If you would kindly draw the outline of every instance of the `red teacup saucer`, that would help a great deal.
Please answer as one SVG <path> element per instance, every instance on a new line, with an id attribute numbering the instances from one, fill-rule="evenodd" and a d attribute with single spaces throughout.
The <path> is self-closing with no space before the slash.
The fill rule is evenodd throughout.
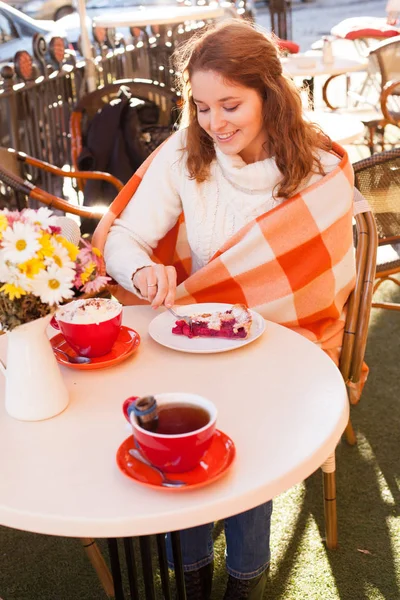
<path id="1" fill-rule="evenodd" d="M 138 347 L 140 343 L 140 336 L 136 331 L 126 326 L 122 326 L 119 335 L 110 352 L 103 356 L 91 359 L 91 363 L 78 364 L 72 363 L 57 352 L 53 352 L 58 363 L 67 367 L 80 370 L 90 370 L 104 368 L 117 365 L 131 355 Z M 77 356 L 77 353 L 70 347 L 61 333 L 51 338 L 50 342 L 53 348 L 58 348 L 70 356 Z"/>
<path id="2" fill-rule="evenodd" d="M 180 487 L 166 487 L 161 484 L 161 477 L 155 470 L 139 461 L 128 452 L 135 447 L 133 435 L 124 441 L 118 449 L 116 457 L 118 466 L 122 473 L 128 477 L 144 485 L 157 489 L 177 491 L 183 491 L 187 489 L 193 489 L 207 485 L 224 475 L 234 460 L 236 450 L 233 441 L 224 433 L 217 429 L 214 434 L 212 442 L 210 447 L 203 457 L 199 465 L 193 470 L 182 473 L 167 473 L 168 479 L 184 481 L 187 485 Z"/>

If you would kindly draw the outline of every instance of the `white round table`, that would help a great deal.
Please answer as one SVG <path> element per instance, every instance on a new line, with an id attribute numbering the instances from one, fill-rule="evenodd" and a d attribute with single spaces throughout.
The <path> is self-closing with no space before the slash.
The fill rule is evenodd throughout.
<path id="1" fill-rule="evenodd" d="M 178 24 L 187 21 L 217 19 L 225 15 L 225 11 L 222 7 L 216 6 L 161 6 L 156 8 L 154 7 L 132 8 L 127 11 L 120 11 L 119 14 L 102 16 L 100 15 L 93 18 L 93 25 L 99 27 L 144 27 L 150 25 L 157 25 Z"/>
<path id="2" fill-rule="evenodd" d="M 304 54 L 297 54 L 282 58 L 281 60 L 284 73 L 292 78 L 306 78 L 308 82 L 302 82 L 307 84 L 309 103 L 310 107 L 314 107 L 315 103 L 314 95 L 315 77 L 321 76 L 325 76 L 326 81 L 322 92 L 323 98 L 325 86 L 330 79 L 339 75 L 346 75 L 352 72 L 367 70 L 367 61 L 361 60 L 351 60 L 336 56 L 333 57 L 333 62 L 328 64 L 324 63 L 321 52 L 310 51 Z"/>
<path id="3" fill-rule="evenodd" d="M 350 144 L 363 135 L 365 128 L 364 124 L 355 117 L 348 115 L 343 115 L 332 112 L 328 112 L 320 110 L 313 111 L 307 111 L 306 116 L 309 121 L 317 123 L 326 134 L 334 141 L 341 144 Z"/>
<path id="4" fill-rule="evenodd" d="M 3 402 L 0 407 L 0 517 L 1 525 L 38 533 L 78 537 L 119 537 L 144 535 L 176 530 L 214 521 L 255 507 L 303 480 L 318 468 L 334 450 L 348 421 L 348 400 L 341 374 L 330 359 L 315 345 L 284 327 L 268 322 L 263 336 L 245 347 L 227 353 L 203 355 L 180 353 L 160 346 L 150 338 L 147 332 L 149 322 L 157 314 L 147 306 L 124 308 L 123 323 L 137 330 L 143 339 L 138 351 L 120 365 L 104 370 L 80 371 L 61 366 L 71 397 L 71 403 L 62 414 L 43 422 L 23 422 L 12 419 L 5 412 Z M 210 485 L 199 489 L 169 492 L 145 487 L 123 475 L 116 465 L 116 451 L 130 432 L 120 408 L 126 397 L 167 391 L 188 391 L 206 396 L 217 405 L 219 413 L 217 426 L 231 437 L 236 445 L 237 456 L 227 475 Z M 6 360 L 6 336 L 0 336 L 0 359 Z M 0 378 L 0 397 L 4 400 L 4 377 Z"/>
<path id="5" fill-rule="evenodd" d="M 329 64 L 323 63 L 322 54 L 314 54 L 296 54 L 281 59 L 283 70 L 292 77 L 309 77 L 311 78 L 322 75 L 336 75 L 366 70 L 367 66 L 367 61 L 361 60 L 357 61 L 335 56 L 333 62 Z"/>

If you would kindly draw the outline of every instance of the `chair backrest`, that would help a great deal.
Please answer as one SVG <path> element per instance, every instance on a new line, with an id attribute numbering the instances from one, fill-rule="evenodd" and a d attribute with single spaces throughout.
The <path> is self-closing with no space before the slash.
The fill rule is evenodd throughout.
<path id="1" fill-rule="evenodd" d="M 134 97 L 140 99 L 151 100 L 159 107 L 160 111 L 159 124 L 167 126 L 172 125 L 178 116 L 176 109 L 178 98 L 175 90 L 167 88 L 149 81 L 141 79 L 126 79 L 122 80 L 118 80 L 110 84 L 84 95 L 75 107 L 73 112 L 86 113 L 90 119 L 104 106 L 117 97 L 120 89 L 122 85 L 128 87 Z"/>
<path id="2" fill-rule="evenodd" d="M 382 89 L 388 82 L 400 80 L 400 36 L 397 36 L 381 43 L 372 50 L 370 51 L 369 56 L 377 61 L 381 75 L 381 83 Z M 400 94 L 400 90 L 394 93 Z"/>
<path id="3" fill-rule="evenodd" d="M 352 401 L 352 395 L 351 391 L 352 385 L 360 381 L 366 346 L 376 267 L 377 235 L 374 217 L 371 212 L 356 214 L 356 280 L 355 287 L 348 300 L 346 321 L 343 341 L 339 364 L 340 371 L 348 387 L 350 401 Z"/>
<path id="4" fill-rule="evenodd" d="M 355 175 L 355 186 L 367 200 L 375 217 L 380 245 L 390 244 L 400 242 L 400 147 L 376 154 L 353 164 Z"/>
<path id="5" fill-rule="evenodd" d="M 85 95 L 78 103 L 71 114 L 70 120 L 72 164 L 77 170 L 78 160 L 83 144 L 83 136 L 93 118 L 99 110 L 120 96 L 121 85 L 128 88 L 134 98 L 142 100 L 148 100 L 155 103 L 159 109 L 158 126 L 167 130 L 161 141 L 171 132 L 174 124 L 179 119 L 179 97 L 174 90 L 147 80 L 139 79 L 126 79 L 116 81 Z M 149 153 L 155 148 L 149 145 Z M 154 130 L 153 135 L 158 138 L 157 134 Z"/>
<path id="6" fill-rule="evenodd" d="M 36 186 L 32 182 L 20 175 L 18 162 L 15 164 L 12 158 L 9 162 L 10 168 L 6 168 L 2 160 L 3 156 L 7 156 L 8 149 L 0 148 L 0 181 L 7 189 L 17 193 L 23 197 L 46 205 L 53 209 L 61 211 L 67 214 L 74 214 L 82 218 L 86 218 L 100 220 L 103 215 L 103 212 L 84 207 L 77 206 Z M 17 208 L 21 210 L 29 205 L 25 202 L 24 205 L 13 206 L 9 204 L 6 208 Z"/>

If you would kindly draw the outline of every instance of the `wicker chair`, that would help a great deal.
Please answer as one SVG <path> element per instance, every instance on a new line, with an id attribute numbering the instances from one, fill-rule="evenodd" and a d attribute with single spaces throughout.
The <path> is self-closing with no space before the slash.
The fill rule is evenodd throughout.
<path id="1" fill-rule="evenodd" d="M 377 270 L 374 288 L 374 292 L 386 281 L 391 281 L 400 287 L 400 280 L 394 276 L 400 272 L 400 147 L 370 157 L 357 162 L 353 165 L 355 173 L 355 182 L 356 186 L 368 201 L 375 216 L 377 225 L 379 244 L 377 259 Z M 374 307 L 400 311 L 400 304 L 387 302 L 375 302 L 371 305 Z"/>
<path id="2" fill-rule="evenodd" d="M 48 163 L 9 148 L 0 147 L 0 180 L 6 188 L 5 196 L 10 198 L 11 205 L 12 195 L 16 195 L 16 206 L 20 209 L 29 206 L 30 201 L 40 202 L 54 209 L 87 218 L 101 219 L 102 213 L 75 205 L 36 186 L 25 172 L 24 165 L 64 178 L 73 178 L 79 180 L 93 179 L 106 181 L 115 186 L 117 193 L 123 186 L 122 182 L 110 174 L 101 172 L 73 171 L 65 171 Z"/>
<path id="3" fill-rule="evenodd" d="M 33 200 L 46 205 L 53 209 L 61 210 L 65 213 L 98 220 L 102 217 L 102 212 L 93 211 L 87 208 L 76 206 L 33 185 L 31 181 L 21 176 L 21 167 L 23 163 L 63 176 L 87 178 L 89 176 L 96 179 L 104 179 L 114 184 L 118 191 L 123 185 L 115 178 L 105 173 L 69 173 L 21 153 L 17 153 L 4 148 L 0 148 L 0 180 L 8 190 L 12 190 L 23 198 L 28 207 L 29 201 Z M 110 598 L 114 598 L 114 587 L 111 574 L 103 557 L 94 539 L 88 538 L 81 538 L 80 540 L 90 561 L 96 572 L 106 594 Z"/>
<path id="4" fill-rule="evenodd" d="M 375 221 L 371 212 L 356 214 L 356 284 L 347 304 L 347 313 L 343 343 L 339 363 L 339 367 L 347 388 L 350 404 L 354 403 L 352 391 L 355 385 L 360 381 L 366 345 L 376 263 L 377 236 Z M 326 542 L 327 547 L 332 549 L 338 546 L 337 528 L 336 495 L 335 456 L 333 453 L 322 466 L 323 475 Z M 350 419 L 345 432 L 346 440 L 353 446 L 356 442 L 355 435 Z"/>

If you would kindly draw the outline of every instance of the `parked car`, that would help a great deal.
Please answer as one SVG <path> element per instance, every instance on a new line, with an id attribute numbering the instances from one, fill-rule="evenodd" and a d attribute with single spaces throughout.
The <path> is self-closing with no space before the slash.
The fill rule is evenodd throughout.
<path id="1" fill-rule="evenodd" d="M 58 36 L 63 38 L 67 48 L 69 44 L 66 36 L 66 32 L 53 21 L 45 21 L 35 20 L 27 16 L 0 0 L 0 68 L 5 64 L 12 63 L 16 52 L 23 50 L 27 51 L 33 56 L 32 40 L 35 33 L 41 34 L 48 43 L 52 37 Z"/>
<path id="2" fill-rule="evenodd" d="M 73 0 L 8 0 L 5 2 L 22 11 L 29 16 L 36 19 L 42 19 L 57 20 L 73 12 L 74 11 Z"/>

